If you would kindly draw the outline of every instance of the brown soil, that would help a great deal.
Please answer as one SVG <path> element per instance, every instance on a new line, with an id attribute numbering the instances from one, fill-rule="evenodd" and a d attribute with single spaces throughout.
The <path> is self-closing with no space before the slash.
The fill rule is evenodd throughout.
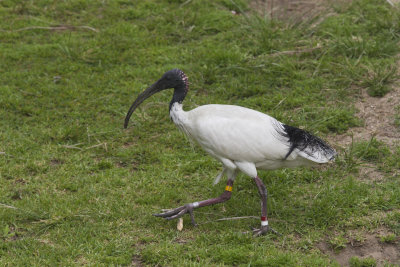
<path id="1" fill-rule="evenodd" d="M 400 90 L 399 81 L 393 86 L 392 90 L 383 97 L 379 98 L 369 96 L 365 90 L 362 90 L 361 94 L 354 104 L 357 110 L 356 116 L 360 118 L 365 124 L 361 127 L 354 127 L 344 134 L 331 138 L 330 142 L 343 149 L 348 149 L 352 142 L 361 141 L 369 141 L 373 137 L 385 143 L 392 149 L 400 145 L 400 127 L 395 124 L 395 118 L 399 111 L 395 111 L 400 107 Z M 365 182 L 378 182 L 382 181 L 385 175 L 388 176 L 377 170 L 376 166 L 369 164 L 359 168 L 359 179 Z M 399 171 L 394 171 L 391 175 L 399 175 Z"/>
<path id="2" fill-rule="evenodd" d="M 261 15 L 276 19 L 288 18 L 289 17 L 294 17 L 298 20 L 304 19 L 306 16 L 311 17 L 314 12 L 320 11 L 319 7 L 323 1 L 309 1 L 277 0 L 255 0 L 250 3 L 250 5 L 254 11 L 255 10 Z"/>
<path id="3" fill-rule="evenodd" d="M 376 182 L 378 183 L 383 181 L 385 176 L 387 176 L 387 174 L 385 174 L 377 170 L 376 168 L 377 167 L 372 164 L 366 164 L 359 168 L 358 179 L 366 183 L 372 183 Z"/>
<path id="4" fill-rule="evenodd" d="M 145 266 L 145 265 L 141 259 L 138 255 L 134 255 L 132 259 L 131 265 L 129 266 L 142 267 L 140 266 Z"/>
<path id="5" fill-rule="evenodd" d="M 389 234 L 386 230 L 382 229 L 373 234 L 367 234 L 363 236 L 363 241 L 360 242 L 356 241 L 351 241 L 344 249 L 335 252 L 330 246 L 327 242 L 322 242 L 317 245 L 321 252 L 329 256 L 336 261 L 342 266 L 349 266 L 349 262 L 351 258 L 355 257 L 362 258 L 368 258 L 372 257 L 376 260 L 377 266 L 384 266 L 389 263 L 398 265 L 400 262 L 400 249 L 399 242 L 397 241 L 393 243 L 384 243 L 380 242 L 380 236 Z"/>
<path id="6" fill-rule="evenodd" d="M 393 146 L 400 143 L 400 129 L 395 123 L 396 108 L 400 107 L 400 88 L 398 85 L 383 97 L 379 98 L 369 96 L 364 89 L 361 93 L 361 95 L 354 105 L 358 111 L 356 115 L 364 121 L 363 127 L 359 127 L 353 128 L 345 134 L 336 136 L 334 140 L 335 143 L 345 147 L 351 144 L 352 140 L 356 141 L 363 140 L 369 140 L 374 136 L 379 140 L 384 142 L 390 146 Z"/>
<path id="7" fill-rule="evenodd" d="M 331 3 L 346 2 L 345 0 L 334 0 L 336 1 L 328 0 L 252 0 L 250 4 L 251 9 L 257 12 L 261 16 L 265 16 L 273 19 L 284 20 L 291 23 L 296 24 L 306 21 L 309 21 L 317 17 L 320 17 L 310 27 L 314 27 L 320 23 L 326 18 L 334 14 L 330 7 Z"/>

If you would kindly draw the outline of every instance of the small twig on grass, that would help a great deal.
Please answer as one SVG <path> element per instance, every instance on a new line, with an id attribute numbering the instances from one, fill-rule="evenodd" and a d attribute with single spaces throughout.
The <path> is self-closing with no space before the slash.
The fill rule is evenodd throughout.
<path id="1" fill-rule="evenodd" d="M 28 95 L 32 96 L 41 97 L 42 95 L 37 93 L 33 93 L 31 92 L 25 91 L 19 88 L 16 88 L 16 90 L 17 90 L 24 94 L 24 95 Z"/>
<path id="2" fill-rule="evenodd" d="M 392 7 L 396 7 L 394 3 L 390 0 L 386 0 Z"/>
<path id="3" fill-rule="evenodd" d="M 181 8 L 186 5 L 190 3 L 192 0 L 187 0 L 187 1 L 181 4 L 180 7 Z"/>
<path id="4" fill-rule="evenodd" d="M 201 223 L 198 223 L 199 225 L 211 223 L 215 222 L 224 221 L 234 220 L 247 219 L 259 219 L 259 217 L 255 216 L 244 216 L 240 217 L 230 217 L 222 218 L 215 220 L 213 220 Z"/>
<path id="5" fill-rule="evenodd" d="M 107 143 L 103 142 L 105 143 L 100 143 L 98 139 L 96 138 L 95 138 L 99 143 L 95 145 L 93 145 L 89 147 L 83 148 L 77 146 L 82 145 L 82 143 L 79 143 L 71 145 L 62 145 L 62 147 L 70 149 L 76 149 L 82 151 L 87 150 L 98 147 L 103 146 L 106 151 L 108 151 L 107 147 Z"/>
<path id="6" fill-rule="evenodd" d="M 107 144 L 105 143 L 101 143 L 94 145 L 84 149 L 87 150 L 101 146 L 104 146 L 106 151 L 107 151 Z"/>
<path id="7" fill-rule="evenodd" d="M 0 155 L 6 155 L 6 153 L 4 152 L 0 152 Z"/>
<path id="8" fill-rule="evenodd" d="M 279 101 L 277 105 L 274 105 L 276 106 L 271 109 L 274 110 L 282 104 L 287 98 L 286 96 L 284 99 L 283 97 L 283 99 Z"/>
<path id="9" fill-rule="evenodd" d="M 41 216 L 39 216 L 33 212 L 32 211 L 24 210 L 24 209 L 9 205 L 2 203 L 0 203 L 0 207 L 11 209 L 12 209 L 26 213 L 34 216 L 35 217 L 39 218 Z"/>
<path id="10" fill-rule="evenodd" d="M 215 220 L 216 221 L 221 221 L 234 220 L 247 219 L 251 218 L 249 219 L 257 219 L 260 217 L 254 216 L 243 216 L 241 217 L 231 217 L 223 218 Z"/>
<path id="11" fill-rule="evenodd" d="M 12 209 L 18 211 L 22 213 L 28 214 L 30 216 L 34 217 L 35 219 L 40 218 L 40 216 L 33 212 L 28 210 L 26 210 L 13 206 L 2 203 L 0 203 L 0 207 L 6 208 L 8 209 Z"/>
<path id="12" fill-rule="evenodd" d="M 316 47 L 304 49 L 298 50 L 296 50 L 282 51 L 271 54 L 269 54 L 269 56 L 274 57 L 274 56 L 287 55 L 299 54 L 304 53 L 308 53 L 318 49 L 322 48 L 322 46 L 318 45 Z"/>
<path id="13" fill-rule="evenodd" d="M 10 32 L 16 32 L 30 30 L 38 29 L 45 30 L 69 30 L 84 29 L 96 32 L 98 32 L 100 31 L 92 27 L 84 25 L 82 26 L 81 26 L 61 25 L 59 26 L 48 26 L 50 27 L 42 26 L 31 26 L 18 29 L 9 31 Z M 6 30 L 1 30 L 4 31 Z"/>
<path id="14" fill-rule="evenodd" d="M 332 13 L 328 13 L 324 15 L 315 22 L 308 28 L 313 29 L 316 27 L 324 21 L 325 21 L 326 18 L 337 15 L 337 13 L 331 12 Z"/>
<path id="15" fill-rule="evenodd" d="M 76 147 L 82 143 L 77 143 L 79 144 L 69 145 L 62 145 L 62 147 L 70 149 L 84 150 L 82 148 L 78 147 Z"/>
<path id="16" fill-rule="evenodd" d="M 107 147 L 107 143 L 105 141 L 104 143 L 100 143 L 89 147 L 87 148 L 85 148 L 85 150 L 89 150 L 89 149 L 98 147 L 103 146 L 105 151 L 108 151 Z"/>
<path id="17" fill-rule="evenodd" d="M 0 207 L 2 207 L 12 209 L 18 210 L 18 208 L 16 208 L 16 207 L 1 203 L 0 202 Z"/>

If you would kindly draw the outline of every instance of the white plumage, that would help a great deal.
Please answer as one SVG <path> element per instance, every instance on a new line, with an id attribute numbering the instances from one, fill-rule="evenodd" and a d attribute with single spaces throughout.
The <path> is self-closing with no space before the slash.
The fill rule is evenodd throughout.
<path id="1" fill-rule="evenodd" d="M 187 112 L 182 109 L 182 102 L 188 91 L 188 78 L 181 70 L 175 69 L 165 73 L 162 78 L 145 90 L 133 103 L 125 119 L 126 128 L 130 117 L 135 109 L 147 98 L 159 91 L 170 88 L 174 88 L 174 93 L 170 105 L 170 117 L 180 130 L 191 140 L 199 144 L 204 150 L 223 164 L 223 170 L 215 179 L 214 184 L 219 182 L 222 176 L 226 173 L 228 180 L 226 190 L 220 197 L 199 202 L 190 203 L 167 212 L 155 215 L 169 219 L 179 218 L 186 213 L 190 214 L 194 224 L 193 208 L 216 204 L 230 199 L 233 183 L 239 170 L 254 179 L 262 200 L 261 229 L 256 229 L 255 234 L 259 235 L 273 230 L 268 226 L 267 215 L 267 190 L 257 174 L 257 169 L 270 170 L 285 167 L 292 167 L 312 165 L 329 162 L 334 159 L 336 152 L 322 140 L 303 130 L 286 125 L 263 113 L 250 109 L 238 106 L 213 104 L 201 106 Z"/>
<path id="2" fill-rule="evenodd" d="M 315 165 L 315 163 L 325 163 L 330 161 L 334 153 L 327 153 L 317 150 L 310 155 L 296 148 L 284 161 L 284 159 L 291 145 L 288 137 L 282 136 L 278 129 L 283 129 L 283 124 L 272 117 L 257 111 L 239 106 L 214 104 L 201 106 L 187 112 L 182 109 L 182 104 L 178 103 L 174 103 L 170 111 L 170 115 L 173 121 L 188 137 L 196 142 L 207 152 L 212 156 L 222 162 L 225 169 L 234 169 L 238 168 L 246 174 L 252 177 L 258 175 L 254 169 L 270 170 L 285 167 L 296 167 L 302 165 Z"/>

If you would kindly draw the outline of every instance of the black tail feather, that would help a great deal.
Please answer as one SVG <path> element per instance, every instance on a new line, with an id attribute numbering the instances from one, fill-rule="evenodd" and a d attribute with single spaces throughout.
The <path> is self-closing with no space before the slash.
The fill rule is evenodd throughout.
<path id="1" fill-rule="evenodd" d="M 327 155 L 331 154 L 333 155 L 336 153 L 334 149 L 329 146 L 326 142 L 306 131 L 295 127 L 284 124 L 280 124 L 277 128 L 277 132 L 282 136 L 288 139 L 289 145 L 289 149 L 287 153 L 284 158 L 285 161 L 292 152 L 296 149 L 303 151 L 309 155 L 312 156 L 311 154 L 316 151 L 320 151 Z"/>

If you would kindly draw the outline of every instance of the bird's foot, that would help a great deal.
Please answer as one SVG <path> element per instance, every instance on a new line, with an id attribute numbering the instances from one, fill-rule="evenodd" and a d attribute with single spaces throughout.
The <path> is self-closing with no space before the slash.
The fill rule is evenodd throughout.
<path id="1" fill-rule="evenodd" d="M 278 235 L 282 235 L 281 234 L 273 229 L 267 225 L 265 226 L 261 226 L 261 228 L 255 228 L 251 229 L 253 230 L 253 235 L 256 237 L 267 234 L 269 232 L 271 232 Z"/>
<path id="2" fill-rule="evenodd" d="M 191 221 L 194 226 L 198 226 L 197 225 L 194 219 L 194 212 L 193 214 L 194 207 L 192 203 L 179 207 L 162 213 L 157 214 L 153 214 L 153 216 L 160 217 L 164 218 L 168 220 L 176 219 L 181 217 L 188 212 L 191 218 Z"/>

